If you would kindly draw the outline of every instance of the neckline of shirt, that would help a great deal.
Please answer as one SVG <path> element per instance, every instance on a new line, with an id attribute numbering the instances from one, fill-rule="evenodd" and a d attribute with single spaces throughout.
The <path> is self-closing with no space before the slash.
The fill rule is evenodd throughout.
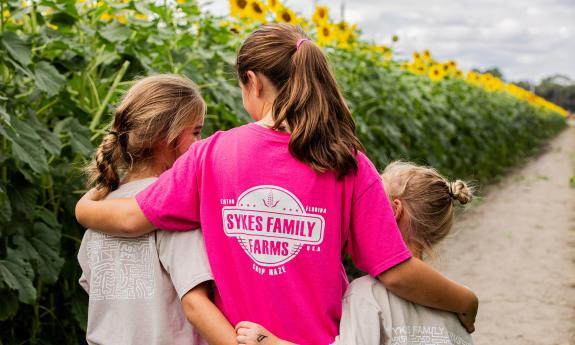
<path id="1" fill-rule="evenodd" d="M 268 139 L 276 139 L 283 142 L 289 142 L 291 135 L 290 133 L 277 131 L 273 129 L 266 127 L 260 125 L 254 122 L 247 124 L 247 128 L 249 128 L 260 133 L 260 134 L 264 134 Z"/>

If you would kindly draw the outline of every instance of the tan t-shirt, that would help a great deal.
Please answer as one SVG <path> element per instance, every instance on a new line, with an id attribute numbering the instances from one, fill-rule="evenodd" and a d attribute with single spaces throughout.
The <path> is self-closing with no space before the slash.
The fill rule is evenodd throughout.
<path id="1" fill-rule="evenodd" d="M 86 340 L 90 344 L 112 345 L 148 344 L 153 345 L 183 344 L 190 345 L 205 344 L 197 331 L 189 324 L 183 312 L 180 300 L 187 292 L 199 284 L 213 279 L 207 258 L 201 231 L 175 232 L 156 231 L 137 238 L 124 238 L 111 236 L 91 230 L 86 230 L 77 256 L 83 272 L 79 284 L 89 293 L 88 322 Z M 132 197 L 153 182 L 156 178 L 148 178 L 124 184 L 110 194 L 106 198 Z"/>
<path id="2" fill-rule="evenodd" d="M 392 294 L 378 281 L 369 276 L 364 276 L 353 281 L 344 295 L 342 317 L 340 324 L 340 333 L 334 344 L 341 345 L 467 345 L 473 344 L 472 338 L 461 324 L 455 314 L 425 307 L 405 300 Z"/>

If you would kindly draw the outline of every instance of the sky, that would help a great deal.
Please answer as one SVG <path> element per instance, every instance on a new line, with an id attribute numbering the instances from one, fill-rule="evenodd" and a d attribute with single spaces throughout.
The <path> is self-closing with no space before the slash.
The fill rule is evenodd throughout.
<path id="1" fill-rule="evenodd" d="M 400 40 L 395 47 L 397 58 L 408 57 L 414 51 L 428 48 L 439 61 L 454 59 L 464 71 L 476 68 L 482 70 L 498 66 L 508 81 L 528 80 L 536 82 L 549 75 L 562 74 L 575 80 L 575 0 L 393 0 L 338 0 L 318 2 L 331 8 L 331 18 L 340 19 L 341 5 L 345 1 L 344 19 L 351 23 L 357 23 L 365 39 L 384 44 L 390 44 L 392 35 L 397 34 Z M 313 12 L 313 0 L 286 0 L 286 5 L 309 18 Z M 213 13 L 226 16 L 229 12 L 228 0 L 199 0 Z"/>

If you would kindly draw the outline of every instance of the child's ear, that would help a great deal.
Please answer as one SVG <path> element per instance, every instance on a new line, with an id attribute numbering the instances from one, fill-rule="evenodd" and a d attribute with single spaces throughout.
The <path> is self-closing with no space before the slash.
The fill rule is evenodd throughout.
<path id="1" fill-rule="evenodd" d="M 392 205 L 392 207 L 394 212 L 394 216 L 396 220 L 396 222 L 398 222 L 402 215 L 403 211 L 403 207 L 402 202 L 398 199 L 394 199 Z"/>
<path id="2" fill-rule="evenodd" d="M 248 71 L 247 74 L 250 86 L 253 86 L 254 91 L 256 97 L 259 97 L 261 93 L 263 85 L 263 83 L 261 79 L 258 74 L 257 74 L 252 71 Z"/>

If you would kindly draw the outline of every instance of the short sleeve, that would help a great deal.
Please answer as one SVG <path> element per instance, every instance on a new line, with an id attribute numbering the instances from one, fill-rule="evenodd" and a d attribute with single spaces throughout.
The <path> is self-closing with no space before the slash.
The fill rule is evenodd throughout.
<path id="1" fill-rule="evenodd" d="M 140 208 L 148 220 L 156 227 L 160 229 L 167 230 L 182 231 L 194 229 L 200 227 L 200 200 L 198 182 L 198 172 L 196 168 L 196 149 L 198 145 L 193 144 L 187 152 L 177 159 L 172 168 L 165 171 L 158 179 L 158 180 L 136 195 L 136 199 Z"/>
<path id="2" fill-rule="evenodd" d="M 376 169 L 366 158 L 362 158 L 366 160 L 358 167 L 364 171 L 358 171 L 356 187 L 356 193 L 352 199 L 350 228 L 347 246 L 347 250 L 356 266 L 363 271 L 375 277 L 390 268 L 410 258 L 411 254 L 404 242 L 396 222 L 379 174 Z"/>
<path id="3" fill-rule="evenodd" d="M 171 232 L 157 231 L 157 242 L 158 252 L 161 264 L 169 275 L 178 295 L 180 299 L 189 291 L 202 282 L 213 280 L 213 278 L 206 253 L 203 237 L 201 230 L 196 231 L 182 232 Z"/>

